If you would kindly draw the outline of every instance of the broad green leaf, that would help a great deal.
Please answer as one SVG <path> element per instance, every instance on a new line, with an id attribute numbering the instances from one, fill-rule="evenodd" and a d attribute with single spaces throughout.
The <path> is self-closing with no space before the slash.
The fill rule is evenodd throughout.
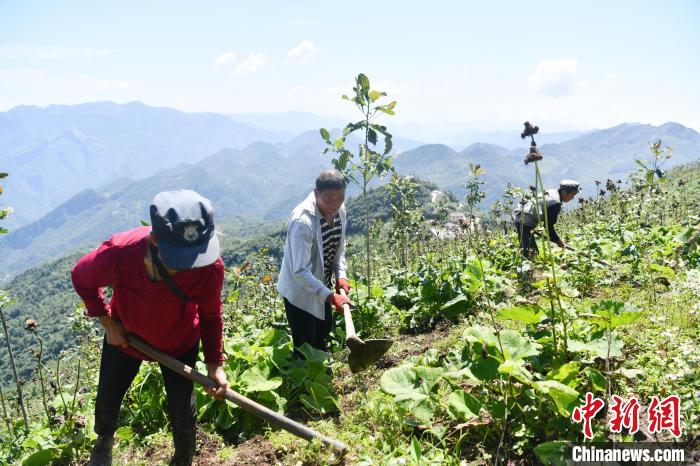
<path id="1" fill-rule="evenodd" d="M 360 73 L 357 78 L 357 82 L 359 86 L 359 92 L 363 95 L 368 97 L 368 94 L 370 90 L 370 83 L 368 77 L 364 74 Z M 364 99 L 362 99 L 362 105 L 365 105 Z"/>
<path id="2" fill-rule="evenodd" d="M 607 387 L 607 382 L 605 376 L 597 370 L 590 367 L 587 367 L 584 372 L 590 381 L 592 386 L 595 391 L 605 392 Z"/>
<path id="3" fill-rule="evenodd" d="M 265 370 L 262 369 L 258 366 L 254 366 L 241 373 L 240 381 L 248 392 L 261 392 L 274 390 L 280 386 L 283 382 L 281 377 L 277 377 L 269 378 L 269 369 Z"/>
<path id="4" fill-rule="evenodd" d="M 226 301 L 229 303 L 233 303 L 237 301 L 239 297 L 241 289 L 239 288 L 238 288 L 230 294 Z"/>
<path id="5" fill-rule="evenodd" d="M 236 420 L 234 416 L 232 415 L 231 410 L 231 406 L 227 404 L 223 403 L 222 409 L 219 410 L 219 415 L 217 418 L 217 426 L 224 430 L 229 429 L 233 425 Z"/>
<path id="6" fill-rule="evenodd" d="M 495 379 L 499 376 L 498 370 L 499 366 L 499 362 L 496 358 L 490 356 L 486 359 L 481 358 L 471 363 L 468 367 L 468 375 L 473 379 L 479 381 L 489 381 Z"/>
<path id="7" fill-rule="evenodd" d="M 259 402 L 267 407 L 280 413 L 284 413 L 286 406 L 287 402 L 286 398 L 279 395 L 273 391 L 268 391 L 266 392 L 261 392 L 256 394 L 255 399 Z"/>
<path id="8" fill-rule="evenodd" d="M 491 328 L 482 326 L 473 326 L 465 330 L 463 335 L 466 340 L 470 342 L 481 343 L 486 346 L 497 346 L 497 340 L 495 334 Z"/>
<path id="9" fill-rule="evenodd" d="M 572 361 L 557 367 L 553 368 L 547 375 L 547 380 L 555 380 L 567 385 L 572 380 L 578 375 L 580 368 L 580 363 L 577 361 Z"/>
<path id="10" fill-rule="evenodd" d="M 385 135 L 385 145 L 383 153 L 385 155 L 389 154 L 393 147 L 392 136 L 390 135 Z"/>
<path id="11" fill-rule="evenodd" d="M 425 393 L 417 390 L 418 381 L 418 377 L 412 366 L 402 366 L 390 369 L 383 374 L 380 379 L 380 385 L 383 391 L 394 396 L 397 401 L 410 400 L 422 400 L 428 397 Z"/>
<path id="12" fill-rule="evenodd" d="M 466 313 L 469 307 L 469 301 L 467 297 L 461 294 L 460 295 L 444 304 L 440 307 L 440 311 L 444 313 L 448 317 L 453 318 Z"/>
<path id="13" fill-rule="evenodd" d="M 337 405 L 335 400 L 326 387 L 314 382 L 308 381 L 304 383 L 307 393 L 300 396 L 300 400 L 307 408 L 312 409 L 322 414 L 325 414 L 337 410 Z"/>
<path id="14" fill-rule="evenodd" d="M 591 353 L 597 357 L 604 359 L 608 358 L 608 338 L 605 336 L 585 343 L 577 340 L 568 340 L 568 347 L 569 351 L 578 352 L 587 352 Z M 611 337 L 609 357 L 618 357 L 622 356 L 622 350 L 624 343 L 613 333 Z"/>
<path id="15" fill-rule="evenodd" d="M 328 353 L 325 352 L 312 347 L 308 343 L 304 343 L 301 347 L 298 348 L 298 351 L 301 352 L 307 362 L 315 361 L 318 362 L 322 362 L 328 359 Z"/>
<path id="16" fill-rule="evenodd" d="M 377 124 L 372 123 L 371 125 L 370 123 L 370 127 L 379 133 L 383 134 L 383 135 L 391 137 L 392 136 L 387 133 L 387 129 L 385 126 Z"/>
<path id="17" fill-rule="evenodd" d="M 538 381 L 533 383 L 537 391 L 547 394 L 554 400 L 559 414 L 568 418 L 571 414 L 572 408 L 572 404 L 579 398 L 579 393 L 575 390 L 561 383 L 554 380 L 548 380 L 544 381 Z"/>
<path id="18" fill-rule="evenodd" d="M 367 139 L 370 144 L 375 145 L 377 144 L 377 132 L 372 129 L 369 129 L 367 133 Z"/>
<path id="19" fill-rule="evenodd" d="M 43 449 L 33 453 L 27 457 L 21 462 L 22 466 L 43 466 L 53 464 L 54 460 L 58 459 L 60 452 L 57 448 L 51 448 L 47 449 Z"/>
<path id="20" fill-rule="evenodd" d="M 368 94 L 371 102 L 374 102 L 381 97 L 386 95 L 386 93 L 384 92 L 379 91 L 375 90 L 371 90 Z"/>
<path id="21" fill-rule="evenodd" d="M 670 280 L 675 278 L 675 274 L 674 270 L 669 267 L 663 265 L 652 263 L 649 266 L 650 269 L 660 273 L 659 274 Z"/>
<path id="22" fill-rule="evenodd" d="M 464 272 L 468 274 L 479 282 L 483 282 L 484 277 L 482 272 L 481 267 L 476 260 L 472 260 L 471 262 L 467 263 L 465 267 Z"/>
<path id="23" fill-rule="evenodd" d="M 22 446 L 26 449 L 35 449 L 38 447 L 49 447 L 53 446 L 52 436 L 53 437 L 51 430 L 47 427 L 36 429 L 32 430 L 27 438 L 22 442 Z"/>
<path id="24" fill-rule="evenodd" d="M 264 347 L 272 347 L 280 345 L 289 342 L 290 338 L 287 332 L 276 328 L 269 328 L 264 330 L 258 338 L 258 345 Z"/>
<path id="25" fill-rule="evenodd" d="M 350 154 L 347 152 L 343 152 L 337 160 L 336 167 L 339 171 L 344 172 L 345 169 L 350 159 Z"/>
<path id="26" fill-rule="evenodd" d="M 543 464 L 550 466 L 566 466 L 568 458 L 567 452 L 568 442 L 559 440 L 542 443 L 533 449 L 534 453 L 541 462 Z"/>
<path id="27" fill-rule="evenodd" d="M 135 434 L 133 430 L 130 426 L 123 426 L 118 428 L 115 433 L 115 437 L 119 440 L 127 443 L 133 439 Z"/>
<path id="28" fill-rule="evenodd" d="M 427 424 L 431 422 L 435 415 L 437 407 L 436 403 L 433 398 L 428 397 L 421 400 L 409 401 L 407 405 L 411 412 L 414 417 L 423 423 Z"/>
<path id="29" fill-rule="evenodd" d="M 459 389 L 451 393 L 448 399 L 449 409 L 454 416 L 462 421 L 466 421 L 479 415 L 482 405 L 480 401 L 472 395 L 463 390 Z"/>
<path id="30" fill-rule="evenodd" d="M 545 314 L 539 306 L 526 305 L 524 306 L 516 306 L 499 310 L 497 317 L 500 319 L 507 319 L 525 323 L 528 324 L 535 324 L 540 322 Z"/>
<path id="31" fill-rule="evenodd" d="M 507 374 L 526 384 L 530 383 L 532 380 L 532 375 L 525 367 L 522 359 L 515 360 L 511 359 L 508 359 L 498 367 L 498 372 L 501 373 Z"/>
<path id="32" fill-rule="evenodd" d="M 416 463 L 420 464 L 420 463 L 422 459 L 422 452 L 420 444 L 416 437 L 413 437 L 411 441 L 411 453 L 413 458 Z"/>
<path id="33" fill-rule="evenodd" d="M 330 144 L 330 134 L 325 128 L 321 128 L 320 131 L 320 133 L 322 137 L 326 142 Z M 346 97 L 345 95 L 344 97 Z"/>
<path id="34" fill-rule="evenodd" d="M 520 359 L 531 356 L 537 356 L 539 353 L 539 344 L 532 341 L 529 337 L 525 337 L 513 330 L 504 330 L 500 332 L 500 340 L 505 354 L 503 355 L 505 359 Z"/>
<path id="35" fill-rule="evenodd" d="M 437 367 L 417 366 L 413 368 L 416 375 L 419 386 L 425 394 L 429 394 L 444 372 L 443 367 Z"/>
<path id="36" fill-rule="evenodd" d="M 305 380 L 309 379 L 309 374 L 306 367 L 303 366 L 290 369 L 284 372 L 285 376 L 292 381 L 292 388 L 294 389 L 298 388 L 302 386 Z"/>
<path id="37" fill-rule="evenodd" d="M 333 145 L 334 145 L 336 149 L 341 149 L 343 146 L 345 142 L 344 138 L 340 137 L 333 141 Z"/>
<path id="38" fill-rule="evenodd" d="M 633 322 L 642 317 L 643 313 L 639 308 L 633 305 L 611 300 L 604 300 L 590 307 L 594 314 L 585 314 L 585 316 L 604 329 L 609 327 L 613 329 Z"/>

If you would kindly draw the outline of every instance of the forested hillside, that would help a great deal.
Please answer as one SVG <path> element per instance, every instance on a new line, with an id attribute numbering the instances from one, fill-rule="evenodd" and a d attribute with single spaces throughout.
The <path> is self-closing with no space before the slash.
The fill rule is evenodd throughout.
<path id="1" fill-rule="evenodd" d="M 126 229 L 144 219 L 145 206 L 159 191 L 186 187 L 196 190 L 212 200 L 220 217 L 245 216 L 268 220 L 282 220 L 313 185 L 314 174 L 331 166 L 330 158 L 319 156 L 324 144 L 317 131 L 307 131 L 284 143 L 255 142 L 240 149 L 221 149 L 195 163 L 193 158 L 178 166 L 160 170 L 149 177 L 144 171 L 137 179 L 121 178 L 107 184 L 81 183 L 83 190 L 42 216 L 0 238 L 0 273 L 10 276 L 95 242 L 114 231 Z M 673 156 L 666 164 L 666 168 L 694 160 L 700 150 L 700 134 L 675 122 L 658 126 L 627 124 L 589 133 L 567 141 L 542 146 L 542 150 L 554 156 L 550 165 L 542 168 L 544 184 L 553 185 L 563 178 L 575 178 L 581 182 L 585 194 L 591 196 L 596 192 L 595 180 L 622 179 L 634 168 L 634 159 L 648 151 L 650 143 L 660 139 L 673 150 Z M 399 173 L 418 177 L 453 193 L 461 200 L 465 193 L 464 178 L 470 164 L 478 164 L 485 169 L 485 204 L 490 205 L 501 197 L 503 190 L 509 183 L 522 188 L 531 183 L 520 168 L 521 150 L 509 150 L 491 144 L 475 143 L 459 152 L 443 144 L 422 145 L 398 154 L 393 163 Z M 27 176 L 35 168 L 29 167 L 11 175 L 10 180 Z M 348 147 L 356 146 L 360 141 L 349 136 Z M 389 180 L 374 179 L 372 186 Z M 20 213 L 23 206 L 10 204 Z M 339 136 L 340 130 L 332 130 L 333 137 Z M 181 159 L 168 157 L 173 164 Z M 355 186 L 349 192 L 356 195 Z M 13 193 L 11 184 L 7 192 Z M 378 148 L 383 146 L 380 138 Z"/>

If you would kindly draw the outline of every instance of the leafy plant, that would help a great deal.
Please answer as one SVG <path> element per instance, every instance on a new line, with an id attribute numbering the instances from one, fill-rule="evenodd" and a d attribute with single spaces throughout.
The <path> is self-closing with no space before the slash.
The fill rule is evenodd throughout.
<path id="1" fill-rule="evenodd" d="M 371 288 L 370 235 L 371 215 L 367 198 L 367 190 L 370 183 L 375 177 L 381 177 L 391 170 L 391 164 L 392 158 L 391 151 L 393 147 L 392 136 L 388 131 L 386 127 L 375 122 L 379 115 L 394 115 L 395 101 L 381 105 L 377 103 L 387 93 L 371 88 L 369 79 L 365 74 L 360 74 L 356 77 L 352 96 L 342 95 L 343 99 L 353 102 L 362 115 L 362 120 L 352 123 L 348 123 L 338 138 L 332 140 L 328 130 L 321 128 L 320 133 L 327 146 L 323 153 L 333 152 L 339 155 L 333 159 L 333 165 L 351 181 L 361 187 L 365 203 L 366 276 L 367 282 L 367 299 L 369 299 Z M 345 147 L 346 139 L 356 131 L 361 131 L 364 141 L 359 145 L 357 154 Z M 380 133 L 384 138 L 383 148 L 380 153 L 376 149 Z"/>

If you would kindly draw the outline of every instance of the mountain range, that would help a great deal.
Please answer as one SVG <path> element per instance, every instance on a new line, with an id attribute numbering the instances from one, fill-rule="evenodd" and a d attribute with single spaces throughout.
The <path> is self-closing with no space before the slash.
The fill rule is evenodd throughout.
<path id="1" fill-rule="evenodd" d="M 26 223 L 0 238 L 0 273 L 7 277 L 78 248 L 96 244 L 113 232 L 133 227 L 148 219 L 148 202 L 159 191 L 183 188 L 195 189 L 213 201 L 218 219 L 225 220 L 236 216 L 279 221 L 312 189 L 316 173 L 331 165 L 329 156 L 320 157 L 324 144 L 317 130 L 303 132 L 287 142 L 242 142 L 259 139 L 277 140 L 279 126 L 262 129 L 215 114 L 188 114 L 168 109 L 155 109 L 139 103 L 122 105 L 103 103 L 85 105 L 84 110 L 94 118 L 77 118 L 78 109 L 64 106 L 46 107 L 47 116 L 37 108 L 18 108 L 0 115 L 0 162 L 2 170 L 10 173 L 1 204 L 14 206 L 18 217 L 23 207 L 35 200 L 44 206 L 31 211 L 36 218 Z M 553 185 L 563 178 L 574 178 L 582 182 L 584 196 L 594 196 L 594 180 L 623 179 L 635 168 L 634 160 L 649 157 L 649 143 L 659 139 L 675 150 L 669 166 L 697 160 L 700 155 L 700 134 L 675 122 L 659 126 L 630 124 L 589 132 L 559 143 L 540 145 L 545 160 L 540 164 L 546 184 Z M 393 164 L 401 175 L 414 175 L 462 197 L 468 163 L 480 164 L 486 170 L 484 189 L 487 195 L 484 207 L 500 197 L 507 182 L 524 188 L 533 182 L 533 170 L 523 165 L 524 149 L 507 149 L 493 144 L 475 143 L 459 151 L 442 144 L 422 145 L 400 153 Z M 14 126 L 7 123 L 13 111 L 21 116 Z M 67 114 L 65 123 L 59 116 L 62 109 Z M 44 143 L 43 150 L 27 149 Z M 356 141 L 348 141 L 348 147 L 356 147 Z"/>
<path id="2" fill-rule="evenodd" d="M 46 107 L 21 106 L 0 114 L 0 165 L 8 174 L 4 202 L 14 208 L 15 214 L 7 219 L 7 228 L 13 228 L 38 218 L 86 188 L 97 188 L 122 177 L 141 179 L 181 163 L 193 163 L 223 148 L 241 148 L 259 140 L 273 139 L 274 135 L 251 125 L 235 122 L 222 115 L 207 113 L 187 113 L 172 109 L 150 107 L 138 102 L 123 104 L 100 102 L 78 105 L 53 105 Z"/>
<path id="3" fill-rule="evenodd" d="M 644 124 L 623 124 L 610 128 L 586 133 L 570 140 L 558 143 L 538 146 L 544 158 L 540 165 L 544 184 L 555 187 L 561 179 L 576 179 L 581 183 L 583 196 L 595 196 L 595 180 L 604 181 L 608 178 L 626 180 L 630 172 L 636 170 L 635 159 L 644 160 L 650 158 L 650 144 L 658 140 L 672 149 L 672 157 L 665 168 L 697 160 L 700 156 L 700 133 L 679 124 L 670 122 L 659 126 Z M 528 149 L 523 148 L 510 150 L 492 144 L 476 143 L 459 152 L 445 145 L 425 145 L 401 155 L 394 165 L 401 174 L 411 174 L 435 183 L 443 189 L 451 191 L 460 198 L 465 195 L 464 182 L 469 163 L 480 164 L 486 171 L 484 189 L 487 195 L 485 205 L 489 204 L 501 196 L 507 183 L 522 187 L 534 184 L 534 170 L 522 163 Z"/>

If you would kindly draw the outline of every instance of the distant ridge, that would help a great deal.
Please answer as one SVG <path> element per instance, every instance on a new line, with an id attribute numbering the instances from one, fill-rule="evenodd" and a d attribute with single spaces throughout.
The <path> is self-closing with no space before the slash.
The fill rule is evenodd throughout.
<path id="1" fill-rule="evenodd" d="M 46 107 L 21 106 L 0 114 L 0 167 L 11 175 L 7 179 L 3 202 L 13 207 L 16 213 L 8 218 L 6 224 L 9 229 L 38 218 L 85 188 L 96 188 L 121 177 L 140 179 L 181 163 L 194 163 L 224 147 L 241 148 L 255 141 L 272 138 L 270 133 L 250 125 L 235 122 L 221 115 L 206 113 L 187 113 L 172 109 L 151 107 L 138 102 L 118 105 L 107 101 L 76 105 L 53 105 Z"/>
<path id="2" fill-rule="evenodd" d="M 0 114 L 0 149 L 0 166 L 10 174 L 2 202 L 15 208 L 17 217 L 25 206 L 37 217 L 22 227 L 9 225 L 10 233 L 0 238 L 0 273 L 13 275 L 34 265 L 104 239 L 111 233 L 139 225 L 147 216 L 147 204 L 158 191 L 190 187 L 213 200 L 218 220 L 239 216 L 273 220 L 285 219 L 292 207 L 311 189 L 317 172 L 331 166 L 330 156 L 320 157 L 324 144 L 317 130 L 305 131 L 281 144 L 256 140 L 264 131 L 214 114 L 189 114 L 169 109 L 158 109 L 138 103 L 124 104 L 99 103 L 80 106 L 22 107 Z M 677 123 L 669 122 L 659 126 L 644 124 L 625 124 L 584 134 L 556 144 L 540 144 L 546 160 L 541 165 L 545 184 L 554 185 L 562 178 L 576 178 L 582 183 L 584 196 L 594 196 L 594 180 L 623 179 L 635 168 L 634 160 L 649 157 L 649 144 L 659 138 L 675 152 L 667 167 L 697 160 L 700 156 L 700 133 Z M 443 144 L 426 144 L 400 153 L 393 164 L 401 175 L 415 175 L 463 198 L 465 177 L 469 162 L 479 164 L 486 170 L 484 209 L 501 196 L 507 183 L 526 188 L 532 181 L 532 169 L 523 165 L 524 148 L 508 149 L 489 143 L 474 143 L 459 151 Z M 254 139 L 238 148 L 217 148 L 199 157 L 192 156 L 218 144 Z M 8 136 L 25 132 L 24 148 L 11 150 Z M 24 150 L 39 133 L 50 141 L 31 150 Z M 90 119 L 74 107 L 87 108 Z"/>

